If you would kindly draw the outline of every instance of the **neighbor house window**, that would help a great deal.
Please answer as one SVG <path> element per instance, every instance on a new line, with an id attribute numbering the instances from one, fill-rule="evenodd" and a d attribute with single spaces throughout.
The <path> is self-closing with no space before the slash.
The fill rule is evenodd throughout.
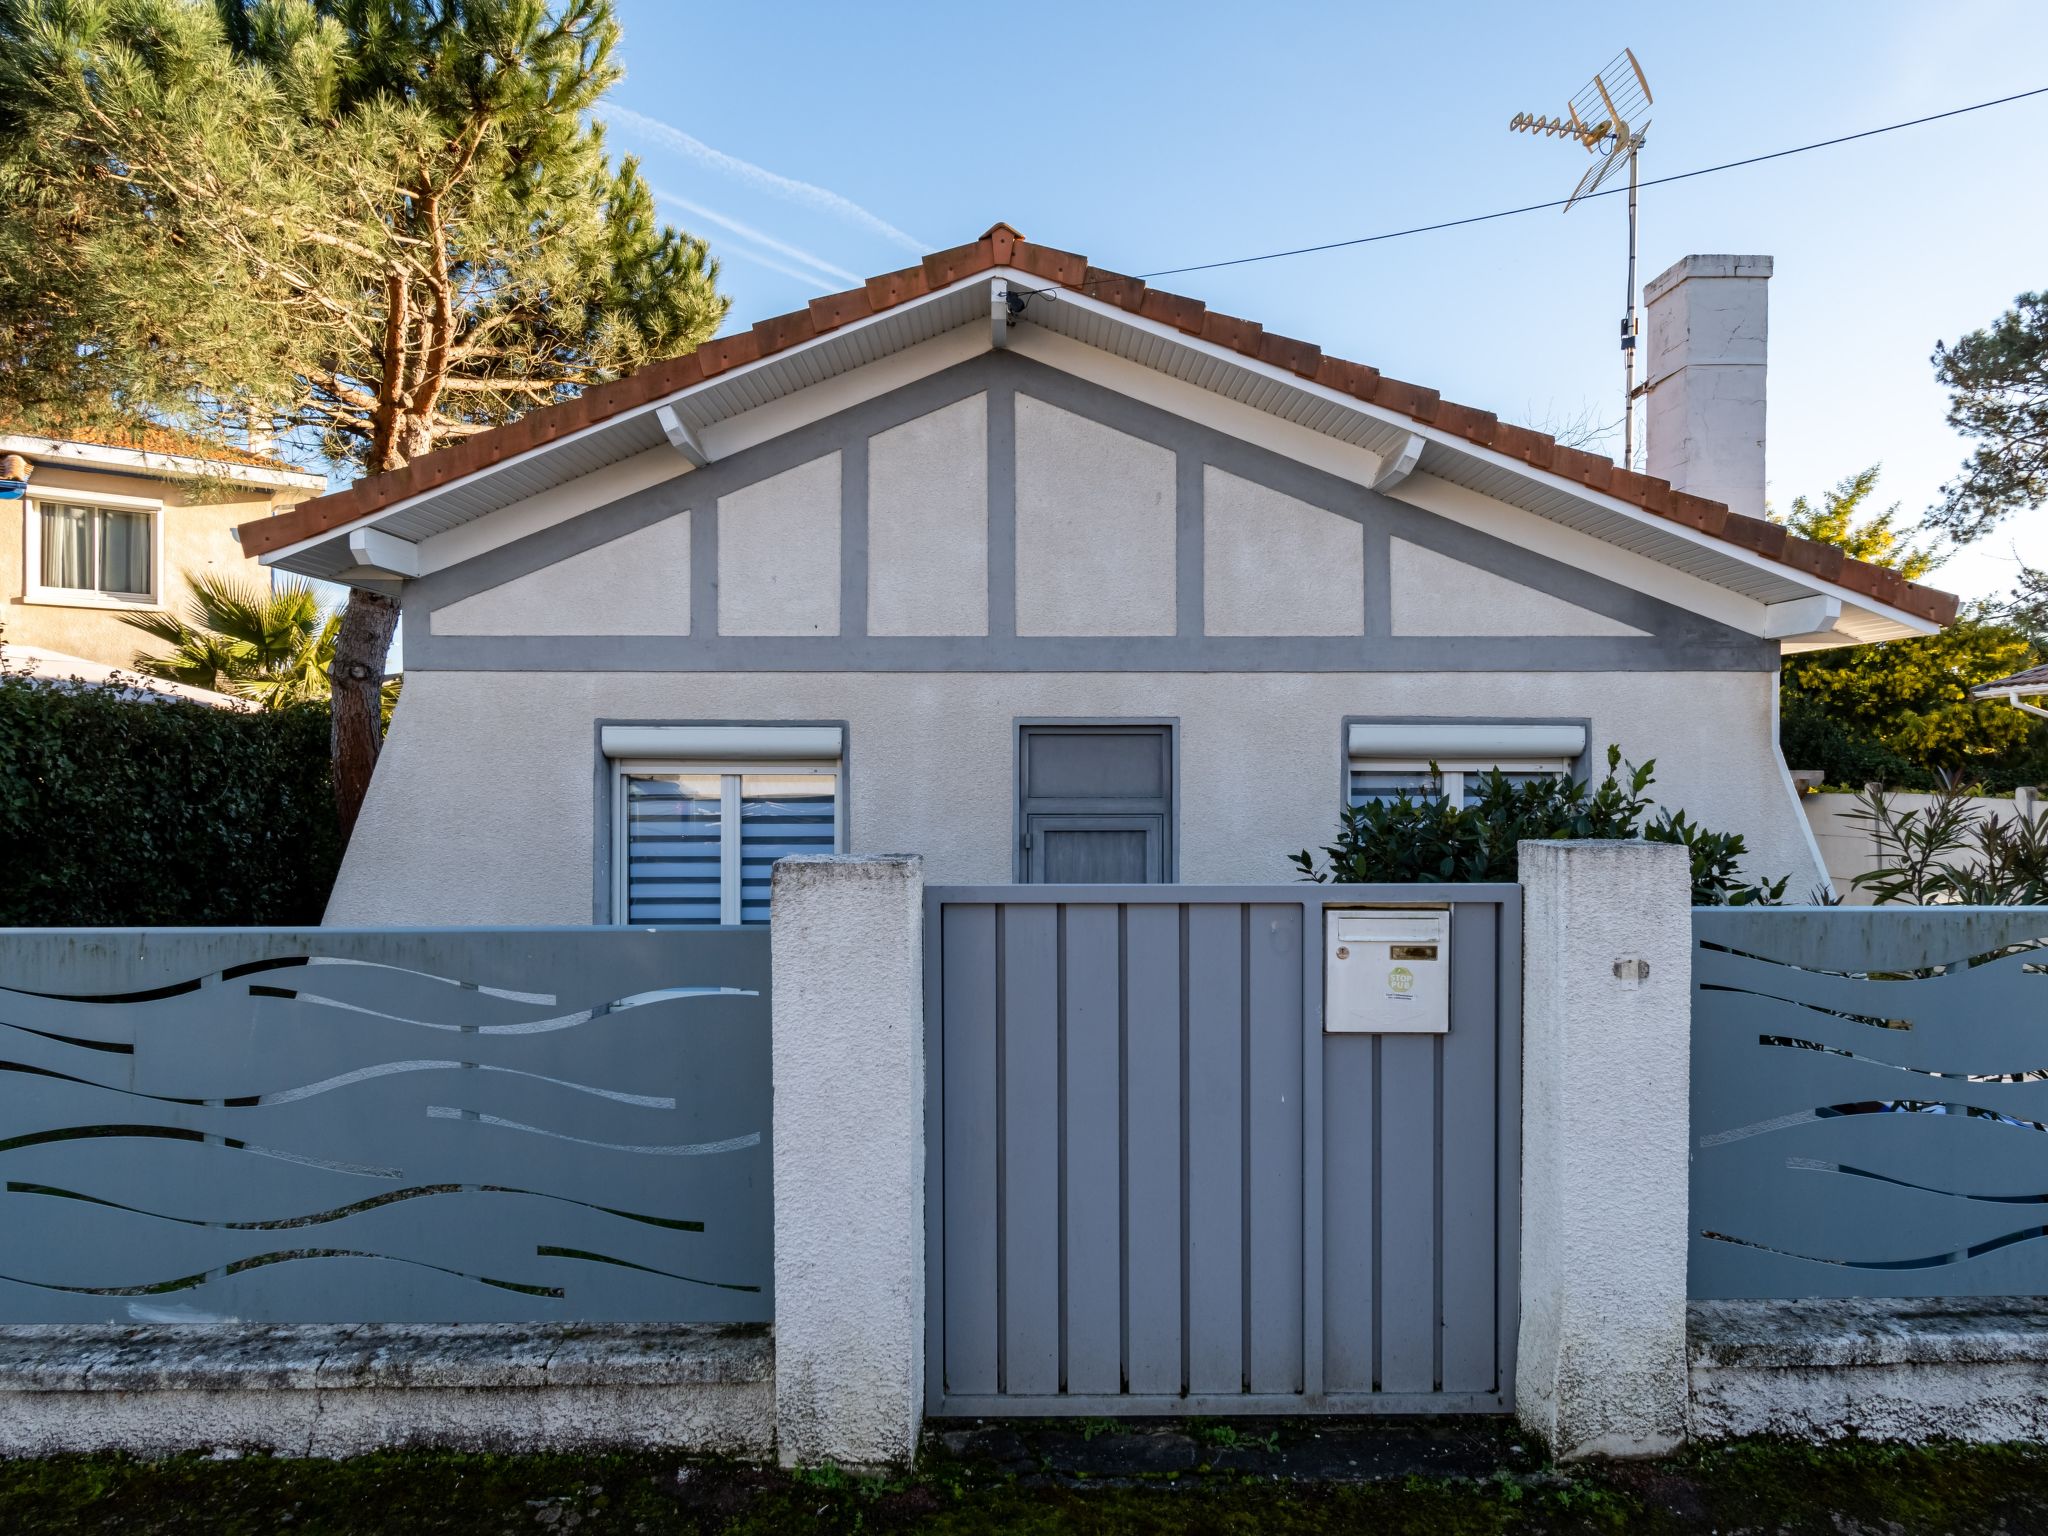
<path id="1" fill-rule="evenodd" d="M 153 506 L 124 506 L 35 498 L 28 509 L 31 597 L 153 601 L 156 592 L 157 526 L 160 510 Z"/>
<path id="2" fill-rule="evenodd" d="M 769 922 L 772 864 L 790 854 L 838 852 L 843 846 L 843 737 L 838 727 L 670 727 L 604 727 L 601 742 L 613 777 L 613 920 L 630 925 L 707 926 Z"/>
<path id="3" fill-rule="evenodd" d="M 1586 727 L 1518 722 L 1445 722 L 1409 723 L 1352 722 L 1347 729 L 1347 798 L 1351 805 L 1390 800 L 1404 793 L 1412 799 L 1441 797 L 1461 806 L 1473 803 L 1486 773 L 1498 770 L 1514 781 L 1571 774 L 1586 748 Z"/>

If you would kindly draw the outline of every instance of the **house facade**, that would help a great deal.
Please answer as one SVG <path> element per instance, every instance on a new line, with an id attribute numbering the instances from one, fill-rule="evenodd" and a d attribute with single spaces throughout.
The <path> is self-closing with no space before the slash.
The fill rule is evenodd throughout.
<path id="1" fill-rule="evenodd" d="M 1346 802 L 1413 786 L 1461 796 L 1484 769 L 1598 775 L 1607 744 L 1656 765 L 1659 800 L 1749 839 L 1752 871 L 1808 890 L 1824 877 L 1776 745 L 1777 664 L 1784 651 L 1930 633 L 1954 614 L 1954 601 L 1763 521 L 1763 258 L 1692 257 L 1650 286 L 1651 469 L 1645 476 L 1020 237 L 1001 224 L 980 239 L 241 532 L 267 564 L 392 593 L 403 605 L 408 682 L 327 916 L 332 924 L 765 922 L 770 863 L 788 851 L 920 852 L 935 883 L 1288 880 L 1287 854 L 1326 843 Z"/>
<path id="2" fill-rule="evenodd" d="M 106 667 L 127 668 L 139 651 L 161 651 L 161 644 L 119 621 L 124 613 L 183 609 L 194 573 L 233 573 L 260 580 L 263 574 L 235 535 L 239 524 L 271 515 L 324 490 L 325 480 L 259 454 L 237 452 L 152 426 L 125 433 L 54 436 L 0 427 L 0 459 L 14 459 L 28 482 L 23 496 L 0 502 L 0 619 L 6 643 Z"/>

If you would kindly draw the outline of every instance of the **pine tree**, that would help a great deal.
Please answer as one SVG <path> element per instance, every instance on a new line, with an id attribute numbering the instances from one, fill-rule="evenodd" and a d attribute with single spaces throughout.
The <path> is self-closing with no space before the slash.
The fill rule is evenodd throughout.
<path id="1" fill-rule="evenodd" d="M 0 191 L 15 217 L 0 246 L 0 407 L 29 418 L 59 402 L 74 416 L 95 401 L 186 416 L 221 436 L 253 429 L 324 461 L 375 473 L 709 338 L 727 309 L 706 244 L 656 222 L 651 194 L 630 156 L 613 165 L 590 110 L 617 78 L 618 23 L 605 0 L 0 0 Z M 353 824 L 381 742 L 377 699 L 397 612 L 388 597 L 352 588 L 332 660 L 336 794 L 345 831 Z"/>
<path id="2" fill-rule="evenodd" d="M 1797 535 L 1838 547 L 1852 557 L 1897 570 L 1907 580 L 1917 580 L 1946 561 L 1950 552 L 1911 543 L 1915 530 L 1898 527 L 1902 507 L 1899 503 L 1863 518 L 1863 507 L 1875 491 L 1882 465 L 1874 465 L 1841 481 L 1816 504 L 1803 494 L 1795 498 L 1787 516 L 1771 516 Z"/>
<path id="3" fill-rule="evenodd" d="M 1989 326 L 1961 337 L 1953 346 L 1938 344 L 1932 359 L 1938 380 L 1952 391 L 1948 424 L 1979 443 L 1958 479 L 1943 488 L 1944 500 L 1928 519 L 1963 543 L 1981 536 L 2009 514 L 2048 503 L 2048 291 L 2019 294 L 2013 307 Z"/>

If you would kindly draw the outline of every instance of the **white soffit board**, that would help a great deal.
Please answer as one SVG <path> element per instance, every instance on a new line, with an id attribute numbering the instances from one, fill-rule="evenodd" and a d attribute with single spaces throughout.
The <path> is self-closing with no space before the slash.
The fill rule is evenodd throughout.
<path id="1" fill-rule="evenodd" d="M 1552 759 L 1577 757 L 1586 750 L 1587 728 L 1581 725 L 1486 723 L 1351 724 L 1348 734 L 1348 752 L 1355 759 Z"/>
<path id="2" fill-rule="evenodd" d="M 602 751 L 607 758 L 718 762 L 837 762 L 842 754 L 842 730 L 838 727 L 708 726 L 603 726 L 600 735 Z"/>
<path id="3" fill-rule="evenodd" d="M 1029 356 L 1041 352 L 1033 331 L 1052 333 L 1373 457 L 1373 467 L 1420 435 L 1427 445 L 1403 492 L 1423 473 L 1557 523 L 1754 602 L 1771 603 L 1818 591 L 1834 592 L 1868 615 L 1884 638 L 1930 632 L 1935 626 L 1830 585 L 1809 580 L 1774 561 L 1513 463 L 1487 449 L 1435 434 L 1426 425 L 1376 409 L 1298 376 L 1081 294 L 1060 289 L 1032 306 L 1012 335 L 1011 346 Z M 956 344 L 969 354 L 989 348 L 986 310 L 989 280 L 1041 287 L 1025 274 L 999 268 L 628 412 L 526 452 L 460 481 L 269 555 L 264 563 L 331 577 L 351 569 L 345 535 L 352 527 L 371 523 L 403 539 L 423 540 L 668 441 L 655 410 L 667 403 L 718 458 L 812 418 L 815 403 L 788 398 L 965 327 Z M 1324 456 L 1295 448 L 1295 456 L 1356 480 L 1359 470 L 1320 462 Z M 753 431 L 720 432 L 720 424 L 759 411 Z"/>

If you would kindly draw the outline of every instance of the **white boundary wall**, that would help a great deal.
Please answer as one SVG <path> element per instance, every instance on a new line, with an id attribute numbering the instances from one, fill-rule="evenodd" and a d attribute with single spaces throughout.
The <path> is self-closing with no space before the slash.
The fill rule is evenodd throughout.
<path id="1" fill-rule="evenodd" d="M 1800 802 L 1834 890 L 1849 905 L 1871 904 L 1870 895 L 1853 887 L 1855 877 L 1879 867 L 1875 843 L 1867 824 L 1853 818 L 1862 803 L 1859 795 L 1837 792 L 1822 792 L 1802 797 Z M 2019 798 L 1973 797 L 1966 802 L 1975 815 L 2010 821 L 2017 815 L 2039 815 L 2039 794 L 2022 791 Z M 1896 811 L 1924 810 L 1936 802 L 1932 794 L 1900 793 L 1886 797 Z M 1803 899 L 1805 894 L 1788 888 L 1788 900 Z"/>
<path id="2" fill-rule="evenodd" d="M 923 1414 L 925 1318 L 923 864 L 915 855 L 865 857 L 799 856 L 774 865 L 772 923 L 777 1445 L 784 1466 L 832 1462 L 861 1468 L 909 1463 L 915 1455 Z"/>
<path id="3" fill-rule="evenodd" d="M 1520 878 L 1524 893 L 1524 1074 L 1521 1307 L 1516 1394 L 1516 1415 L 1560 1457 L 1660 1454 L 1685 1440 L 1687 1412 L 1686 1313 L 1691 927 L 1688 856 L 1680 845 L 1617 841 L 1521 843 Z"/>

